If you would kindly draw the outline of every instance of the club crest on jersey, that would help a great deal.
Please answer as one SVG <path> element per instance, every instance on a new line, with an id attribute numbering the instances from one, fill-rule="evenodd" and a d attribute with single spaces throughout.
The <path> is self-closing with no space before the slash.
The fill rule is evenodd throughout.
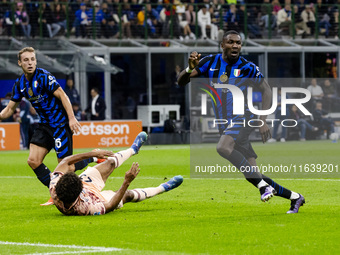
<path id="1" fill-rule="evenodd" d="M 33 93 L 32 88 L 29 88 L 28 93 L 30 96 L 33 96 Z"/>
<path id="2" fill-rule="evenodd" d="M 226 82 L 228 79 L 228 77 L 225 73 L 220 76 L 220 81 L 222 82 Z"/>
<path id="3" fill-rule="evenodd" d="M 234 76 L 237 77 L 241 74 L 241 70 L 239 69 L 234 69 Z"/>

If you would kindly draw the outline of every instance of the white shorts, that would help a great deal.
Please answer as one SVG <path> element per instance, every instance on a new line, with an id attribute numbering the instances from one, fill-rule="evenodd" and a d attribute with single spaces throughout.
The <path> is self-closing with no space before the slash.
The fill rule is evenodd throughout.
<path id="1" fill-rule="evenodd" d="M 115 195 L 117 193 L 111 190 L 106 190 L 102 191 L 102 190 L 105 186 L 105 184 L 100 173 L 96 168 L 92 167 L 89 166 L 83 173 L 78 176 L 82 179 L 83 187 L 87 189 L 93 193 L 97 196 L 104 202 L 109 202 Z M 122 199 L 116 208 L 117 209 L 123 207 L 123 203 Z"/>

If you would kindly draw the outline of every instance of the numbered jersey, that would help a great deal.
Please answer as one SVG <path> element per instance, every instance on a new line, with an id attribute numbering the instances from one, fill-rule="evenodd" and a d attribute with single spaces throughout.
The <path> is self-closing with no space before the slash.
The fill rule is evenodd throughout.
<path id="1" fill-rule="evenodd" d="M 65 110 L 63 106 L 61 101 L 52 94 L 60 87 L 60 86 L 56 79 L 52 74 L 45 70 L 41 68 L 37 68 L 31 80 L 29 82 L 26 78 L 24 74 L 19 78 L 16 81 L 13 87 L 12 96 L 11 100 L 15 102 L 20 102 L 23 97 L 29 100 L 32 105 L 40 116 L 40 122 L 50 126 L 54 128 L 63 126 L 68 122 L 68 118 Z"/>
<path id="2" fill-rule="evenodd" d="M 82 178 L 83 185 L 83 189 L 82 191 L 76 200 L 69 208 L 65 208 L 63 202 L 58 199 L 56 192 L 56 185 L 60 179 L 64 174 L 61 172 L 53 172 L 51 175 L 51 180 L 49 188 L 50 193 L 53 200 L 55 204 L 59 211 L 66 215 L 98 215 L 105 214 L 105 207 L 103 203 L 104 199 L 98 192 L 94 191 L 87 183 L 93 181 L 89 178 Z"/>

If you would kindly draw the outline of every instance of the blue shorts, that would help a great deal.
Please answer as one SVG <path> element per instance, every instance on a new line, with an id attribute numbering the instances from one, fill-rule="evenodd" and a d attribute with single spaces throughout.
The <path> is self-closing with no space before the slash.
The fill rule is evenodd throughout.
<path id="1" fill-rule="evenodd" d="M 64 158 L 73 154 L 73 147 L 72 132 L 67 123 L 63 127 L 53 128 L 45 124 L 40 123 L 38 127 L 35 130 L 30 143 L 34 144 L 40 147 L 46 148 L 49 152 L 53 147 L 55 150 L 58 158 Z"/>

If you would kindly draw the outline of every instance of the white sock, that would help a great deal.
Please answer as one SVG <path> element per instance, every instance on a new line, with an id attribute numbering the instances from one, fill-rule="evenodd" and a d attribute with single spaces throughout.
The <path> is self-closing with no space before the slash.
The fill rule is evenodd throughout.
<path id="1" fill-rule="evenodd" d="M 131 190 L 133 192 L 134 196 L 131 202 L 139 202 L 144 200 L 148 198 L 150 198 L 166 191 L 165 190 L 161 185 L 157 187 L 145 188 L 141 189 L 137 189 Z"/>
<path id="2" fill-rule="evenodd" d="M 257 185 L 258 189 L 259 189 L 263 187 L 268 185 L 269 184 L 262 179 Z"/>
<path id="3" fill-rule="evenodd" d="M 131 148 L 115 153 L 113 157 L 109 157 L 107 158 L 112 158 L 115 162 L 116 163 L 115 166 L 116 168 L 120 166 L 122 164 L 134 154 L 134 150 Z"/>
<path id="4" fill-rule="evenodd" d="M 291 191 L 290 201 L 291 200 L 298 199 L 299 198 L 299 194 L 295 192 Z"/>

